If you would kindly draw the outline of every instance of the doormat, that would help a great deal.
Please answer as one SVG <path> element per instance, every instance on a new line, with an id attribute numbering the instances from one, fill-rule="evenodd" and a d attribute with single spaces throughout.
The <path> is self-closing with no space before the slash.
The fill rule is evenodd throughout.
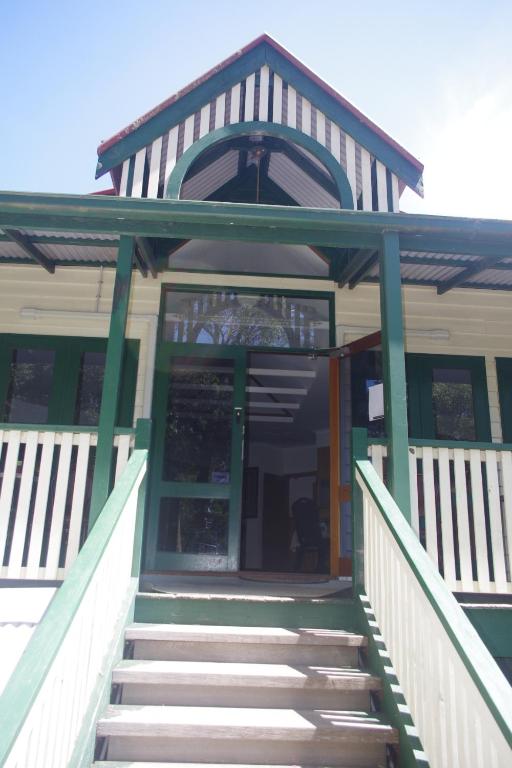
<path id="1" fill-rule="evenodd" d="M 249 571 L 238 573 L 238 578 L 244 580 L 260 582 L 273 583 L 308 584 L 326 583 L 330 581 L 330 576 L 324 574 L 306 573 L 293 573 L 271 572 L 254 572 Z"/>

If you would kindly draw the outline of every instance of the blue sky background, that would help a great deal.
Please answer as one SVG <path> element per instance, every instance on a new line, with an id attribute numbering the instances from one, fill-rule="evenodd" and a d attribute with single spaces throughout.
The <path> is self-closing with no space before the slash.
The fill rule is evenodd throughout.
<path id="1" fill-rule="evenodd" d="M 108 176 L 95 182 L 96 145 L 264 31 L 268 32 L 339 91 L 425 164 L 425 201 L 408 192 L 402 198 L 403 210 L 512 219 L 512 41 L 512 0 L 401 0 L 353 2 L 324 0 L 261 0 L 257 2 L 214 0 L 5 0 L 0 5 L 0 189 L 31 191 L 87 193 L 110 185 Z"/>

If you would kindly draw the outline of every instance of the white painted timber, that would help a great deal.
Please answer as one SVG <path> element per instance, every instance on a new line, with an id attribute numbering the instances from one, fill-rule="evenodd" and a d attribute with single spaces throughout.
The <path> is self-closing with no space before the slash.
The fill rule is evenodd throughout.
<path id="1" fill-rule="evenodd" d="M 288 86 L 287 95 L 287 124 L 289 127 L 296 128 L 297 122 L 297 93 L 293 87 Z"/>
<path id="2" fill-rule="evenodd" d="M 226 94 L 224 93 L 217 97 L 215 107 L 215 121 L 214 128 L 215 130 L 219 128 L 224 126 L 225 122 L 225 112 Z"/>
<path id="3" fill-rule="evenodd" d="M 510 556 L 512 549 L 512 452 L 507 450 L 489 450 L 419 446 L 411 446 L 409 457 L 411 492 L 412 526 L 418 537 L 420 528 L 425 531 L 426 548 L 432 559 L 440 569 L 449 588 L 458 592 L 492 592 L 507 594 L 512 592 L 512 575 L 510 569 Z M 369 455 L 379 477 L 383 478 L 384 461 L 387 451 L 386 446 L 370 445 Z M 488 511 L 488 526 L 486 522 L 486 507 Z M 418 496 L 418 485 L 422 491 Z M 493 577 L 491 581 L 491 564 Z"/>
<path id="4" fill-rule="evenodd" d="M 400 196 L 399 187 L 399 182 L 397 176 L 394 174 L 391 175 L 392 190 L 393 212 L 399 212 L 400 208 L 399 201 Z"/>
<path id="5" fill-rule="evenodd" d="M 0 578 L 61 580 L 75 559 L 81 543 L 84 515 L 88 513 L 86 494 L 86 488 L 92 477 L 91 449 L 97 444 L 97 432 L 56 432 L 41 426 L 40 430 L 0 430 L 0 453 L 5 445 L 6 459 L 0 483 L 0 542 L 6 542 L 8 528 L 12 526 L 11 546 L 7 558 L 2 543 L 0 555 L 5 564 L 0 567 Z M 115 436 L 114 442 L 117 452 L 115 471 L 116 482 L 125 467 L 133 446 L 133 434 Z M 15 512 L 13 516 L 14 488 L 17 479 L 20 484 Z M 45 531 L 49 527 L 45 559 L 43 554 Z M 64 564 L 60 564 L 62 550 Z"/>
<path id="6" fill-rule="evenodd" d="M 99 680 L 104 673 L 105 653 L 114 653 L 117 636 L 125 621 L 133 596 L 132 560 L 139 487 L 146 469 L 144 464 L 128 497 L 109 539 L 106 543 L 56 654 L 53 658 L 40 688 L 35 694 L 29 711 L 3 764 L 4 768 L 17 768 L 35 766 L 62 768 L 69 766 L 78 739 L 87 725 L 87 717 L 96 704 Z"/>
<path id="7" fill-rule="evenodd" d="M 131 197 L 142 197 L 143 181 L 146 156 L 146 146 L 135 154 L 135 159 Z"/>
<path id="8" fill-rule="evenodd" d="M 269 67 L 266 65 L 261 68 L 260 73 L 259 103 L 259 121 L 267 121 L 268 117 L 269 84 L 270 72 Z"/>
<path id="9" fill-rule="evenodd" d="M 191 146 L 193 142 L 194 130 L 194 126 L 195 116 L 191 114 L 185 121 L 184 127 L 183 142 L 183 153 L 185 153 L 190 146 Z"/>
<path id="10" fill-rule="evenodd" d="M 230 124 L 238 123 L 240 120 L 240 112 L 241 90 L 241 85 L 237 83 L 231 90 L 230 117 Z"/>
<path id="11" fill-rule="evenodd" d="M 397 677 L 431 768 L 464 768 L 475 765 L 509 766 L 511 759 L 510 747 L 482 692 L 464 661 L 458 646 L 449 634 L 428 593 L 421 583 L 371 494 L 361 473 L 357 469 L 356 478 L 363 496 L 364 558 L 364 593 L 362 599 L 368 619 L 377 627 L 389 655 L 390 667 Z M 437 603 L 452 622 L 457 619 L 456 630 L 466 648 L 470 648 L 480 673 L 489 675 L 501 707 L 510 696 L 506 680 L 501 676 L 492 659 L 459 607 L 443 596 L 434 571 L 429 569 L 429 561 L 417 561 L 420 572 L 434 587 Z M 391 520 L 399 519 L 399 511 L 387 494 L 383 500 Z M 411 549 L 404 532 L 402 544 Z"/>
<path id="12" fill-rule="evenodd" d="M 311 102 L 302 96 L 302 132 L 307 135 L 311 136 L 312 128 L 312 111 Z"/>
<path id="13" fill-rule="evenodd" d="M 149 198 L 157 198 L 158 194 L 158 190 L 162 147 L 162 137 L 160 137 L 153 142 L 152 146 L 150 166 L 148 187 L 147 196 Z"/>
<path id="14" fill-rule="evenodd" d="M 128 175 L 130 160 L 129 158 L 123 162 L 121 176 L 119 194 L 121 196 L 126 196 Z"/>
<path id="15" fill-rule="evenodd" d="M 250 121 L 254 120 L 254 109 L 255 87 L 255 72 L 246 78 L 245 94 L 244 115 L 244 121 Z"/>
<path id="16" fill-rule="evenodd" d="M 379 160 L 376 160 L 376 173 L 377 189 L 378 211 L 388 211 L 386 168 Z"/>
<path id="17" fill-rule="evenodd" d="M 367 149 L 361 148 L 361 164 L 362 186 L 362 205 L 364 211 L 372 211 L 372 198 L 371 175 L 371 157 Z"/>
<path id="18" fill-rule="evenodd" d="M 203 137 L 209 132 L 210 110 L 210 103 L 209 103 L 203 107 L 200 112 L 199 139 Z"/>
<path id="19" fill-rule="evenodd" d="M 177 158 L 178 134 L 179 130 L 179 126 L 175 126 L 169 131 L 168 138 L 168 142 L 165 168 L 164 189 L 163 197 L 166 198 L 167 186 L 169 177 L 176 164 Z"/>
<path id="20" fill-rule="evenodd" d="M 282 124 L 282 112 L 283 108 L 282 99 L 282 80 L 280 76 L 274 73 L 273 92 L 273 122 L 278 124 Z"/>
<path id="21" fill-rule="evenodd" d="M 346 152 L 347 166 L 346 170 L 348 179 L 351 187 L 354 205 L 355 210 L 357 207 L 357 193 L 356 170 L 356 161 L 355 142 L 353 138 L 346 133 Z"/>

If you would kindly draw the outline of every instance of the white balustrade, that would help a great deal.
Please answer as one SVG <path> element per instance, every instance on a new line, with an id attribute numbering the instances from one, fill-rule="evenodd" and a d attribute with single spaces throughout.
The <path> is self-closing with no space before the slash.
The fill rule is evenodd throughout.
<path id="1" fill-rule="evenodd" d="M 438 567 L 450 589 L 457 592 L 512 593 L 511 557 L 512 553 L 512 451 L 480 448 L 459 448 L 452 445 L 448 447 L 410 446 L 411 524 L 433 561 Z M 379 477 L 383 478 L 387 448 L 382 445 L 370 445 L 369 455 Z"/>
<path id="2" fill-rule="evenodd" d="M 363 497 L 364 533 L 364 593 L 362 599 L 368 618 L 375 622 L 392 664 L 389 671 L 397 677 L 431 768 L 466 768 L 470 766 L 499 768 L 512 764 L 512 752 L 509 745 L 512 698 L 508 684 L 467 619 L 405 522 L 398 508 L 377 478 L 369 462 L 362 462 L 375 477 L 379 501 L 384 501 L 386 516 L 379 508 L 359 468 L 356 475 Z M 502 712 L 506 721 L 500 725 L 495 712 Z"/>
<path id="3" fill-rule="evenodd" d="M 105 508 L 74 566 L 72 585 L 65 581 L 31 640 L 44 646 L 49 660 L 42 683 L 3 764 L 7 768 L 27 768 L 34 765 L 43 768 L 65 768 L 69 766 L 84 724 L 91 720 L 91 708 L 101 694 L 100 686 L 106 684 L 115 650 L 120 641 L 138 582 L 132 575 L 132 560 L 139 487 L 146 470 L 146 462 L 138 462 L 120 515 L 113 505 L 108 511 L 108 520 L 103 520 Z M 63 634 L 58 640 L 36 638 L 37 632 L 42 630 L 51 635 L 52 630 Z M 53 661 L 48 644 L 53 642 L 57 646 Z M 25 654 L 36 654 L 36 650 L 30 643 Z M 39 654 L 34 663 L 40 663 Z M 46 618 L 48 627 L 43 627 Z"/>
<path id="4" fill-rule="evenodd" d="M 45 430 L 43 426 L 40 430 L 28 429 L 0 429 L 0 578 L 62 580 L 77 556 L 86 532 L 84 527 L 89 507 L 93 468 L 93 450 L 97 444 L 97 432 Z M 114 438 L 117 454 L 115 473 L 116 481 L 126 464 L 133 444 L 133 434 L 122 434 Z"/>

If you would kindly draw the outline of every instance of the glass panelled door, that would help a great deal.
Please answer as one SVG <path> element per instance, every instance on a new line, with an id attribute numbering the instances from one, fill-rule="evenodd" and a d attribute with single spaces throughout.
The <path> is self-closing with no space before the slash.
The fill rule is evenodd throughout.
<path id="1" fill-rule="evenodd" d="M 160 348 L 155 385 L 155 437 L 150 517 L 148 528 L 146 565 L 152 570 L 234 570 L 238 569 L 245 388 L 245 354 L 243 349 L 173 343 L 163 343 Z"/>

